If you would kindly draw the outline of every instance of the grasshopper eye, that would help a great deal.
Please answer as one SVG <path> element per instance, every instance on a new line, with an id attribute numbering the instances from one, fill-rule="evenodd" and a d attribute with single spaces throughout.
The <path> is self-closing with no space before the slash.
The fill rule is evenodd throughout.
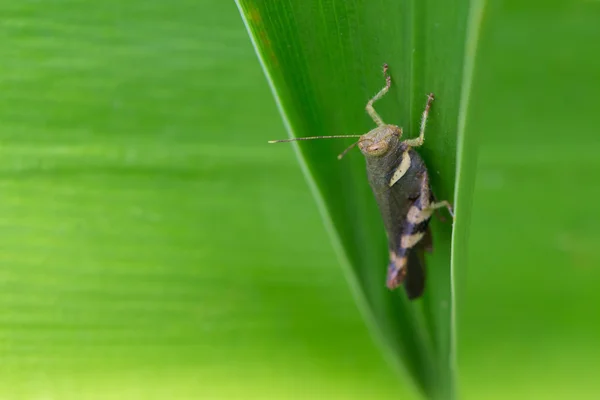
<path id="1" fill-rule="evenodd" d="M 386 141 L 379 141 L 374 144 L 369 145 L 365 150 L 370 155 L 377 156 L 382 155 L 387 152 L 389 145 L 390 144 Z"/>

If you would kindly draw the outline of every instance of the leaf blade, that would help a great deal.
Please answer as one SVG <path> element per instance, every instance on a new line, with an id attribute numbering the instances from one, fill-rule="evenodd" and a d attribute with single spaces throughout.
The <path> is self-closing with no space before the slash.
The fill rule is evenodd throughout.
<path id="1" fill-rule="evenodd" d="M 399 122 L 412 137 L 418 125 L 427 94 L 433 90 L 438 98 L 432 110 L 425 148 L 421 151 L 429 168 L 437 198 L 448 199 L 454 190 L 456 143 L 465 31 L 462 22 L 467 19 L 468 1 L 455 1 L 456 9 L 449 17 L 441 2 L 432 0 L 425 3 L 406 1 L 363 4 L 333 1 L 303 8 L 299 2 L 271 3 L 238 0 L 238 4 L 269 80 L 278 97 L 290 136 L 310 136 L 364 133 L 374 126 L 362 111 L 367 100 L 383 86 L 380 68 L 384 62 L 389 64 L 394 86 L 389 94 L 377 104 L 377 110 L 388 123 L 398 123 L 389 115 L 400 115 Z M 342 167 L 333 157 L 346 146 L 329 143 L 297 143 L 294 147 L 349 281 L 374 331 L 379 334 L 397 365 L 403 365 L 420 391 L 431 398 L 452 396 L 451 347 L 450 243 L 451 225 L 434 224 L 437 251 L 428 260 L 430 267 L 429 287 L 421 304 L 410 304 L 402 294 L 387 292 L 384 287 L 387 258 L 383 228 L 366 180 L 364 162 L 358 154 L 351 155 Z M 440 69 L 439 61 L 449 62 Z"/>

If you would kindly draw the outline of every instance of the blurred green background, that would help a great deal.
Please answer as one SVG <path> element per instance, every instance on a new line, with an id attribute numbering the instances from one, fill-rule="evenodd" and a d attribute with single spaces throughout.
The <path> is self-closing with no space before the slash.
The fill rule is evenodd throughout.
<path id="1" fill-rule="evenodd" d="M 359 314 L 291 149 L 267 147 L 266 140 L 285 136 L 282 123 L 235 4 L 221 0 L 129 1 L 1 1 L 2 44 L 0 48 L 0 230 L 0 397 L 9 399 L 178 398 L 406 398 L 410 396 L 376 348 Z M 600 56 L 591 50 L 598 41 L 598 2 L 520 2 L 488 4 L 483 20 L 467 129 L 476 133 L 481 146 L 471 220 L 469 260 L 460 293 L 458 352 L 460 392 L 467 398 L 596 398 L 600 385 L 595 378 L 600 366 L 599 278 L 600 209 L 596 205 L 600 167 L 596 92 L 600 85 Z"/>

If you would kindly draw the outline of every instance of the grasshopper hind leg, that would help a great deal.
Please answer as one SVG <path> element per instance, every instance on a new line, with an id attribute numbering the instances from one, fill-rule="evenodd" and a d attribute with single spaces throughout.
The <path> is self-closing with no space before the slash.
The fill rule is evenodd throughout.
<path id="1" fill-rule="evenodd" d="M 450 204 L 447 201 L 435 202 L 430 187 L 427 173 L 424 173 L 421 182 L 421 187 L 419 195 L 413 202 L 409 210 L 401 239 L 400 248 L 397 253 L 405 260 L 404 264 L 403 279 L 404 288 L 409 299 L 415 299 L 421 296 L 424 290 L 426 277 L 425 251 L 431 252 L 433 244 L 429 224 L 432 215 L 435 210 L 442 207 L 447 207 L 451 210 Z"/>

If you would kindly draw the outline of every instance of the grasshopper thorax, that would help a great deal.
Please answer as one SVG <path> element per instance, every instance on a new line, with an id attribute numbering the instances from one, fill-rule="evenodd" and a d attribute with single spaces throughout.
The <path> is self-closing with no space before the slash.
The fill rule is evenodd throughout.
<path id="1" fill-rule="evenodd" d="M 402 134 L 402 130 L 400 127 L 393 125 L 381 125 L 365 134 L 362 135 L 358 143 L 358 147 L 365 156 L 378 157 L 382 156 L 388 153 L 391 149 L 395 149 L 399 144 Z"/>

